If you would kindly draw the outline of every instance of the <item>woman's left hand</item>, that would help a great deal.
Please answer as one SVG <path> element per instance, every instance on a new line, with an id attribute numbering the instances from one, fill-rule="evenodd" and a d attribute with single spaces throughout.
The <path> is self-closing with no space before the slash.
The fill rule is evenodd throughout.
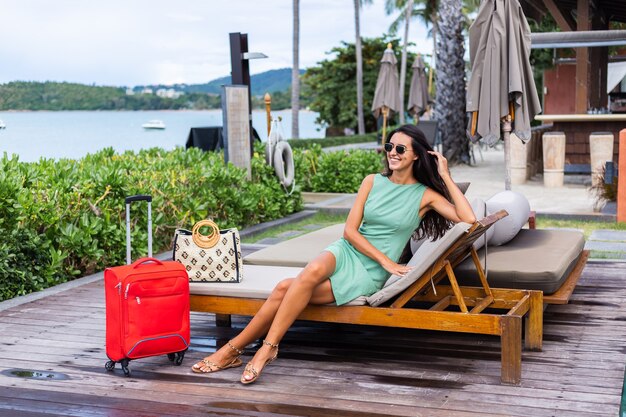
<path id="1" fill-rule="evenodd" d="M 443 178 L 447 176 L 450 176 L 447 159 L 440 153 L 436 151 L 428 151 L 428 153 L 436 157 L 437 161 L 438 172 L 441 177 Z"/>
<path id="2" fill-rule="evenodd" d="M 399 264 L 390 260 L 386 260 L 386 262 L 382 262 L 381 265 L 386 271 L 392 274 L 402 277 L 412 270 L 414 268 L 407 265 Z"/>

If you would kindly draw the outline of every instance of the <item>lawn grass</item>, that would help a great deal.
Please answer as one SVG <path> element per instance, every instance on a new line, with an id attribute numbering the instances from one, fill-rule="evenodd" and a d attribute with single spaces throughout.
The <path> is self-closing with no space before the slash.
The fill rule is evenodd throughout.
<path id="1" fill-rule="evenodd" d="M 290 231 L 300 232 L 301 234 L 290 236 L 286 239 L 291 238 L 328 226 L 345 222 L 347 215 L 342 215 L 325 213 L 320 211 L 314 215 L 300 221 L 279 226 L 267 231 L 251 236 L 242 239 L 243 243 L 254 243 L 266 238 L 275 237 L 285 232 Z M 318 228 L 311 227 L 312 225 L 319 226 Z"/>
<path id="2" fill-rule="evenodd" d="M 589 239 L 593 231 L 598 229 L 622 231 L 626 231 L 626 223 L 595 221 L 565 220 L 558 220 L 540 217 L 538 217 L 536 223 L 537 229 L 552 228 L 564 228 L 579 229 L 583 231 L 586 239 Z"/>

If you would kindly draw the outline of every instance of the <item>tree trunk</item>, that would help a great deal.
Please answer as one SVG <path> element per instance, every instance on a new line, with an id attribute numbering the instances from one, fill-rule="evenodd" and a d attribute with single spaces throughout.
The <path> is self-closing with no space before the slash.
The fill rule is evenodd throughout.
<path id="1" fill-rule="evenodd" d="M 430 63 L 430 70 L 428 74 L 428 91 L 431 95 L 431 98 L 435 96 L 434 92 L 432 91 L 433 73 L 437 64 L 437 38 L 439 34 L 439 17 L 436 12 L 432 16 L 431 20 L 433 27 L 432 33 L 433 37 L 433 51 L 432 60 Z"/>
<path id="2" fill-rule="evenodd" d="M 405 124 L 405 112 L 404 107 L 405 91 L 407 67 L 407 53 L 409 29 L 413 6 L 413 0 L 408 0 L 405 11 L 405 26 L 403 44 L 402 49 L 399 88 L 400 103 L 399 112 L 399 118 L 400 124 Z"/>
<path id="3" fill-rule="evenodd" d="M 365 128 L 363 104 L 363 72 L 362 49 L 360 30 L 360 0 L 354 0 L 355 18 L 355 26 L 356 70 L 357 112 L 357 131 L 359 135 L 365 134 Z"/>
<path id="4" fill-rule="evenodd" d="M 291 101 L 292 115 L 291 138 L 299 138 L 299 111 L 300 105 L 299 100 L 300 96 L 299 51 L 299 0 L 293 0 L 293 54 L 292 77 L 292 90 Z"/>
<path id="5" fill-rule="evenodd" d="M 464 48 L 462 6 L 462 0 L 441 0 L 439 6 L 439 34 L 436 51 L 437 61 L 436 94 L 435 118 L 438 122 L 438 127 L 441 134 L 444 155 L 452 164 L 461 162 L 469 163 L 469 145 L 465 133 L 465 110 L 466 104 Z"/>

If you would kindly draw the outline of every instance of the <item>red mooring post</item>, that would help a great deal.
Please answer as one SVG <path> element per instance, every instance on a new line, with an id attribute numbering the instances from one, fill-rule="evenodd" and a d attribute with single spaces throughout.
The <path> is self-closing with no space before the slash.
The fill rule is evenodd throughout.
<path id="1" fill-rule="evenodd" d="M 618 177 L 617 204 L 617 222 L 626 222 L 626 129 L 622 129 L 619 134 L 619 153 L 618 170 L 619 168 Z"/>

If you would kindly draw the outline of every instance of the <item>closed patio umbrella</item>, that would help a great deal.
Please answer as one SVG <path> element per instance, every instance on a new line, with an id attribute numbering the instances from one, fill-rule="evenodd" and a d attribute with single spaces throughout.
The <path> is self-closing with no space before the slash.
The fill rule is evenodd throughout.
<path id="1" fill-rule="evenodd" d="M 428 92 L 428 85 L 425 72 L 425 65 L 421 55 L 418 55 L 412 66 L 413 70 L 409 92 L 409 96 L 407 108 L 410 114 L 412 114 L 415 120 L 415 124 L 417 124 L 420 116 L 421 116 L 426 112 L 428 105 L 432 102 Z"/>
<path id="2" fill-rule="evenodd" d="M 483 0 L 476 19 L 470 28 L 470 58 L 472 70 L 468 86 L 466 108 L 470 115 L 467 135 L 474 142 L 481 140 L 492 146 L 502 138 L 505 146 L 505 188 L 510 190 L 510 151 L 509 136 L 511 131 L 524 142 L 531 138 L 530 122 L 541 109 L 529 60 L 530 54 L 530 30 L 518 0 Z"/>
<path id="3" fill-rule="evenodd" d="M 383 128 L 382 141 L 385 142 L 387 119 L 391 114 L 391 111 L 398 111 L 400 106 L 399 87 L 399 81 L 397 69 L 397 60 L 393 51 L 391 43 L 389 43 L 382 57 L 380 70 L 378 76 L 372 107 L 373 114 L 377 119 L 382 113 L 383 117 Z"/>

